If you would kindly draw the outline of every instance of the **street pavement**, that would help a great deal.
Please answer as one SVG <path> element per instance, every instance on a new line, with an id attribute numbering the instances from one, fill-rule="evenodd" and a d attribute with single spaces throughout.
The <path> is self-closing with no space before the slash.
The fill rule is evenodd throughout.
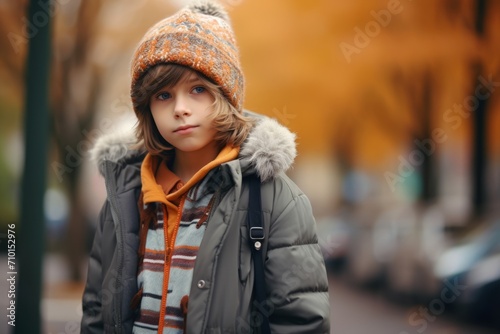
<path id="1" fill-rule="evenodd" d="M 330 333 L 339 334 L 438 334 L 495 334 L 496 332 L 490 329 L 477 327 L 466 323 L 462 323 L 445 312 L 439 315 L 433 315 L 429 312 L 424 311 L 429 305 L 401 306 L 389 301 L 381 292 L 363 290 L 349 285 L 342 279 L 330 275 L 329 280 L 332 329 Z"/>

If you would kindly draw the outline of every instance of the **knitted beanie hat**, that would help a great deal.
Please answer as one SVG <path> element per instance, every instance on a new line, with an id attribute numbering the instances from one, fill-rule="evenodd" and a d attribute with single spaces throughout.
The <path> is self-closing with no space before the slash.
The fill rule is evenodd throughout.
<path id="1" fill-rule="evenodd" d="M 149 29 L 141 41 L 134 55 L 132 63 L 132 92 L 140 80 L 149 68 L 155 65 L 163 63 L 173 63 L 186 66 L 200 72 L 220 86 L 224 95 L 235 108 L 241 112 L 244 98 L 244 79 L 239 60 L 239 54 L 234 34 L 230 25 L 229 18 L 226 12 L 221 6 L 210 1 L 200 1 L 181 10 L 172 16 L 162 20 Z M 132 100 L 134 107 L 136 103 L 132 95 Z"/>

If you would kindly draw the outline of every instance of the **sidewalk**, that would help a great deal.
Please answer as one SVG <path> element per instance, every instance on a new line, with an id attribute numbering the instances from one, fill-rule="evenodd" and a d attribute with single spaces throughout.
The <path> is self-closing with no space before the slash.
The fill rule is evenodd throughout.
<path id="1" fill-rule="evenodd" d="M 83 283 L 79 284 L 65 283 L 58 283 L 46 285 L 41 307 L 44 324 L 45 333 L 50 334 L 75 334 L 80 333 L 80 322 L 82 314 L 81 305 L 81 298 L 84 286 Z"/>

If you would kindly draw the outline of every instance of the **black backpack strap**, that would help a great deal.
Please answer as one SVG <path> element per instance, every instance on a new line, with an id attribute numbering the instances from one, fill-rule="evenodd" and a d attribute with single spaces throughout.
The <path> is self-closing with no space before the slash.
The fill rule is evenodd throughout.
<path id="1" fill-rule="evenodd" d="M 249 201 L 247 217 L 249 235 L 250 247 L 252 251 L 252 256 L 254 264 L 254 281 L 253 301 L 262 307 L 255 308 L 262 318 L 262 322 L 260 326 L 262 334 L 270 334 L 269 314 L 260 311 L 265 308 L 266 300 L 266 294 L 263 257 L 262 252 L 262 244 L 265 238 L 265 231 L 263 226 L 261 196 L 261 191 L 260 187 L 261 183 L 260 178 L 255 175 L 247 177 L 249 186 Z"/>

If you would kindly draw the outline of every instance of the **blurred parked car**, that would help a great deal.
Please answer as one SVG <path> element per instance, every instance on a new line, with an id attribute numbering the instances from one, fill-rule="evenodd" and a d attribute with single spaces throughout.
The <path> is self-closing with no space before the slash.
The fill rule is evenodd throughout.
<path id="1" fill-rule="evenodd" d="M 327 268 L 337 272 L 343 269 L 346 261 L 347 252 L 351 238 L 351 228 L 347 220 L 347 217 L 343 215 L 338 215 L 317 220 L 317 228 L 318 240 Z"/>
<path id="2" fill-rule="evenodd" d="M 348 247 L 347 262 L 345 276 L 349 283 L 358 286 L 374 287 L 379 285 L 384 279 L 385 271 L 383 263 L 392 252 L 390 251 L 394 237 L 390 225 L 379 223 L 378 217 L 382 216 L 384 211 L 375 203 L 366 203 L 361 208 L 354 212 L 351 222 L 352 232 L 352 237 Z"/>
<path id="3" fill-rule="evenodd" d="M 439 290 L 440 286 L 434 275 L 434 266 L 441 253 L 449 247 L 449 242 L 444 231 L 444 217 L 439 208 L 435 206 L 419 206 L 415 204 L 401 204 L 384 208 L 376 207 L 369 208 L 365 207 L 358 213 L 353 221 L 353 228 L 352 237 L 347 258 L 347 276 L 349 281 L 357 285 L 368 286 L 382 288 L 391 299 L 410 301 L 425 301 Z"/>
<path id="4" fill-rule="evenodd" d="M 395 227 L 396 238 L 392 256 L 387 262 L 385 289 L 390 297 L 399 301 L 418 302 L 425 302 L 437 293 L 440 288 L 439 282 L 435 279 L 434 266 L 439 257 L 449 246 L 450 242 L 445 233 L 445 218 L 440 208 L 436 206 L 416 206 L 408 212 L 406 217 L 400 220 Z"/>
<path id="5" fill-rule="evenodd" d="M 470 271 L 466 276 L 465 281 L 466 288 L 462 302 L 462 307 L 461 312 L 471 320 L 482 323 L 486 322 L 492 325 L 500 331 L 500 248 L 497 242 L 497 247 L 490 255 L 479 261 Z"/>
<path id="6" fill-rule="evenodd" d="M 443 290 L 451 284 L 461 286 L 456 291 L 456 299 L 450 305 L 462 316 L 470 320 L 482 322 L 486 321 L 500 328 L 500 221 L 480 226 L 466 236 L 455 246 L 444 252 L 437 262 L 434 271 L 437 279 L 441 281 Z"/>

